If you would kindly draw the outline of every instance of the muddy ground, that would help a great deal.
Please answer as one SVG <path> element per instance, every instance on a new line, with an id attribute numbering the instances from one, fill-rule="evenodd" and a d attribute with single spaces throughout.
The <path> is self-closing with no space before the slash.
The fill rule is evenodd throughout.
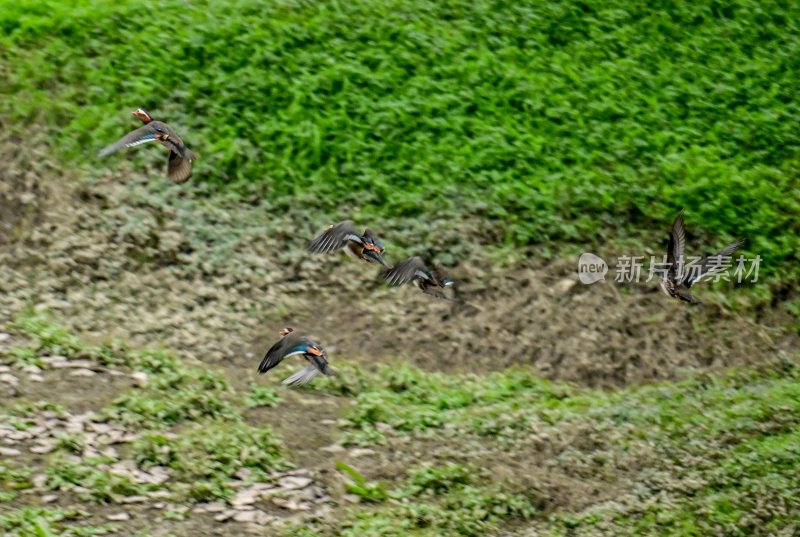
<path id="1" fill-rule="evenodd" d="M 201 177 L 181 186 L 166 182 L 160 169 L 120 162 L 116 170 L 92 176 L 55 170 L 31 148 L 7 154 L 0 197 L 0 330 L 27 309 L 47 309 L 57 321 L 90 342 L 118 338 L 135 347 L 165 348 L 220 369 L 235 387 L 258 382 L 275 387 L 288 371 L 259 378 L 254 371 L 265 348 L 276 339 L 279 328 L 288 325 L 317 336 L 328 349 L 333 365 L 342 360 L 367 364 L 412 362 L 429 371 L 484 373 L 512 366 L 534 369 L 545 377 L 603 389 L 684 376 L 692 372 L 778 362 L 780 350 L 797 350 L 797 343 L 777 313 L 756 323 L 750 315 L 735 314 L 716 300 L 716 292 L 706 288 L 696 294 L 707 303 L 694 308 L 666 299 L 654 282 L 631 287 L 610 283 L 583 286 L 575 277 L 575 259 L 541 261 L 534 256 L 502 266 L 470 239 L 461 244 L 460 261 L 450 270 L 463 300 L 450 302 L 423 295 L 413 288 L 390 289 L 375 282 L 376 269 L 340 255 L 308 256 L 302 247 L 323 222 L 269 212 L 263 205 L 204 197 Z M 333 491 L 329 460 L 320 460 L 318 450 L 335 442 L 331 423 L 342 413 L 337 400 L 300 391 L 284 396 L 295 404 L 290 411 L 253 410 L 247 420 L 270 424 L 282 435 L 295 463 L 321 473 L 320 482 Z M 128 381 L 107 375 L 93 380 L 51 376 L 44 382 L 25 382 L 10 396 L 18 401 L 57 400 L 75 414 L 104 405 Z M 525 477 L 550 490 L 554 502 L 574 508 L 591 499 L 615 494 L 571 475 L 540 470 L 541 475 Z M 381 232 L 389 261 L 397 261 L 391 246 L 416 240 L 448 245 L 458 240 L 459 226 L 435 221 L 426 236 L 369 222 Z M 361 467 L 377 478 L 390 478 L 426 450 L 417 445 L 412 453 L 390 445 Z M 496 472 L 514 474 L 520 459 L 511 457 Z M 432 456 L 445 459 L 454 455 L 444 446 L 429 446 Z M 311 411 L 317 419 L 301 431 L 296 427 Z"/>

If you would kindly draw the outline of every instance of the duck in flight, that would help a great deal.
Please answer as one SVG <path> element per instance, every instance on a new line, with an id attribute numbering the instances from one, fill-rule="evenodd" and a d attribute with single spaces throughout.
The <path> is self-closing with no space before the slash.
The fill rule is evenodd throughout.
<path id="1" fill-rule="evenodd" d="M 285 359 L 292 356 L 303 356 L 308 363 L 304 368 L 282 381 L 283 384 L 293 387 L 305 385 L 321 373 L 326 376 L 334 376 L 338 373 L 328 366 L 327 353 L 321 345 L 309 337 L 297 334 L 292 327 L 287 327 L 280 331 L 281 339 L 268 349 L 258 368 L 258 373 L 263 374 L 275 367 Z"/>
<path id="2" fill-rule="evenodd" d="M 668 296 L 693 304 L 700 303 L 691 295 L 690 288 L 705 276 L 715 274 L 721 267 L 721 263 L 724 258 L 729 258 L 745 241 L 737 241 L 727 246 L 714 255 L 705 257 L 698 262 L 686 266 L 684 257 L 685 237 L 685 229 L 683 211 L 681 211 L 674 221 L 671 229 L 667 255 L 668 270 L 662 274 L 660 285 Z"/>
<path id="3" fill-rule="evenodd" d="M 321 254 L 343 249 L 346 253 L 364 261 L 376 263 L 388 267 L 382 256 L 384 248 L 370 229 L 365 229 L 364 234 L 359 234 L 351 221 L 347 220 L 330 226 L 311 241 L 308 247 L 308 251 Z"/>
<path id="4" fill-rule="evenodd" d="M 398 286 L 411 283 L 425 293 L 442 298 L 451 299 L 444 291 L 455 284 L 449 277 L 443 276 L 436 271 L 429 269 L 428 266 L 422 258 L 416 256 L 405 260 L 392 267 L 385 270 L 381 273 L 380 278 L 391 286 Z"/>
<path id="5" fill-rule="evenodd" d="M 170 151 L 167 169 L 167 177 L 175 183 L 184 183 L 192 176 L 192 163 L 197 157 L 195 153 L 187 148 L 179 135 L 167 124 L 153 119 L 145 109 L 139 108 L 130 114 L 144 122 L 143 126 L 132 131 L 116 142 L 106 147 L 99 152 L 99 157 L 104 157 L 123 148 L 133 147 L 150 142 L 158 142 Z"/>

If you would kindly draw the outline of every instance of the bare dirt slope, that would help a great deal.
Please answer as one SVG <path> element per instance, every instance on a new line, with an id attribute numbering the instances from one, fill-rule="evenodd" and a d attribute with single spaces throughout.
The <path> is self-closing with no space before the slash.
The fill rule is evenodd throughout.
<path id="1" fill-rule="evenodd" d="M 254 382 L 275 386 L 291 368 L 260 378 L 254 372 L 262 353 L 285 324 L 318 336 L 330 351 L 331 359 L 367 364 L 412 362 L 429 371 L 484 373 L 512 366 L 534 369 L 545 377 L 604 389 L 685 376 L 692 371 L 777 362 L 780 348 L 796 348 L 797 342 L 777 326 L 759 325 L 716 304 L 713 292 L 705 289 L 708 305 L 690 308 L 666 299 L 653 283 L 627 289 L 609 282 L 586 287 L 575 280 L 573 259 L 545 263 L 533 258 L 501 268 L 476 246 L 450 273 L 458 283 L 463 302 L 440 301 L 410 288 L 392 289 L 375 282 L 376 270 L 340 255 L 312 258 L 302 248 L 318 226 L 247 203 L 204 198 L 192 193 L 197 181 L 179 187 L 162 180 L 159 169 L 145 175 L 122 171 L 90 181 L 56 174 L 30 152 L 9 156 L 0 193 L 0 329 L 28 309 L 44 309 L 87 341 L 123 340 L 133 347 L 165 348 L 222 372 L 234 386 L 245 387 Z M 337 502 L 342 500 L 341 482 L 333 475 L 330 458 L 319 453 L 339 440 L 333 423 L 343 414 L 343 400 L 303 391 L 285 393 L 281 412 L 256 408 L 245 416 L 252 425 L 268 424 L 277 430 L 297 463 Z M 623 480 L 612 484 L 576 474 L 570 463 L 551 456 L 577 441 L 604 442 L 601 438 L 576 430 L 563 438 L 549 439 L 549 449 L 500 454 L 491 463 L 493 474 L 543 491 L 543 510 L 557 506 L 576 509 L 631 485 Z M 8 402 L 46 400 L 62 403 L 73 415 L 98 409 L 131 383 L 127 376 L 63 377 L 57 371 L 46 374 L 43 382 L 24 382 L 4 395 Z M 409 446 L 391 442 L 370 455 L 346 453 L 336 456 L 356 464 L 371 478 L 391 480 L 419 460 L 481 462 L 482 446 L 464 452 L 446 444 L 416 440 Z M 234 534 L 205 515 L 172 527 L 179 534 Z M 380 230 L 391 261 L 393 244 L 416 239 L 404 230 Z M 460 231 L 435 221 L 430 236 L 453 240 Z M 132 507 L 133 527 L 149 527 L 147 510 Z M 98 509 L 99 520 L 111 511 Z"/>
<path id="2" fill-rule="evenodd" d="M 299 229 L 289 216 L 271 214 L 258 206 L 210 201 L 192 196 L 190 188 L 167 184 L 154 172 L 151 185 L 142 176 L 123 173 L 76 187 L 70 177 L 48 178 L 49 169 L 38 169 L 34 163 L 13 162 L 0 197 L 4 228 L 0 258 L 2 294 L 0 312 L 7 321 L 24 308 L 36 306 L 51 309 L 64 324 L 98 340 L 116 336 L 139 346 L 161 346 L 236 370 L 235 377 L 252 375 L 258 356 L 286 323 L 319 336 L 338 359 L 378 362 L 389 356 L 412 361 L 429 370 L 482 372 L 514 365 L 537 368 L 544 376 L 594 386 L 611 386 L 680 376 L 690 369 L 764 363 L 772 359 L 781 343 L 777 331 L 750 322 L 715 304 L 712 290 L 698 290 L 710 298 L 707 304 L 693 308 L 665 299 L 654 282 L 632 288 L 606 282 L 587 287 L 575 281 L 573 260 L 544 264 L 534 258 L 510 268 L 498 268 L 477 247 L 452 270 L 465 303 L 452 303 L 423 295 L 413 288 L 390 289 L 375 282 L 376 269 L 340 255 L 310 256 L 302 249 L 315 228 Z M 392 261 L 392 238 L 407 239 L 400 231 L 382 230 L 388 257 Z M 439 221 L 431 236 L 456 232 Z"/>

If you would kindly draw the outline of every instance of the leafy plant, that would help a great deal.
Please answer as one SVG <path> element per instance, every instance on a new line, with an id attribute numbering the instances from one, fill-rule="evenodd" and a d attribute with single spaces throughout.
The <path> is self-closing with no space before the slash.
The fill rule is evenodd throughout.
<path id="1" fill-rule="evenodd" d="M 346 474 L 349 478 L 345 485 L 347 491 L 358 496 L 368 502 L 373 502 L 377 503 L 385 501 L 390 497 L 383 484 L 367 482 L 365 478 L 356 470 L 352 466 L 340 461 L 336 461 L 336 468 Z"/>

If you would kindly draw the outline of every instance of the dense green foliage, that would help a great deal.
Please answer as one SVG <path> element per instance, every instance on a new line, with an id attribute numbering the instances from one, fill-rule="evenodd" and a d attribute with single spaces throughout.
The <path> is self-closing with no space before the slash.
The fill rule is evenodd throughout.
<path id="1" fill-rule="evenodd" d="M 276 208 L 293 206 L 298 220 L 314 208 L 340 216 L 480 217 L 484 240 L 520 245 L 550 242 L 588 244 L 629 237 L 660 238 L 679 207 L 688 209 L 690 230 L 710 245 L 735 236 L 748 237 L 747 251 L 764 255 L 767 264 L 793 271 L 783 281 L 794 281 L 800 227 L 798 193 L 798 104 L 793 94 L 800 83 L 800 4 L 779 1 L 659 2 L 553 0 L 548 2 L 460 1 L 320 1 L 148 2 L 141 0 L 110 2 L 37 0 L 23 3 L 4 0 L 0 2 L 1 122 L 19 136 L 27 123 L 47 129 L 49 144 L 65 166 L 80 162 L 95 166 L 95 151 L 137 124 L 126 112 L 142 105 L 176 126 L 201 156 L 193 183 L 234 184 L 236 192 L 266 199 Z"/>

